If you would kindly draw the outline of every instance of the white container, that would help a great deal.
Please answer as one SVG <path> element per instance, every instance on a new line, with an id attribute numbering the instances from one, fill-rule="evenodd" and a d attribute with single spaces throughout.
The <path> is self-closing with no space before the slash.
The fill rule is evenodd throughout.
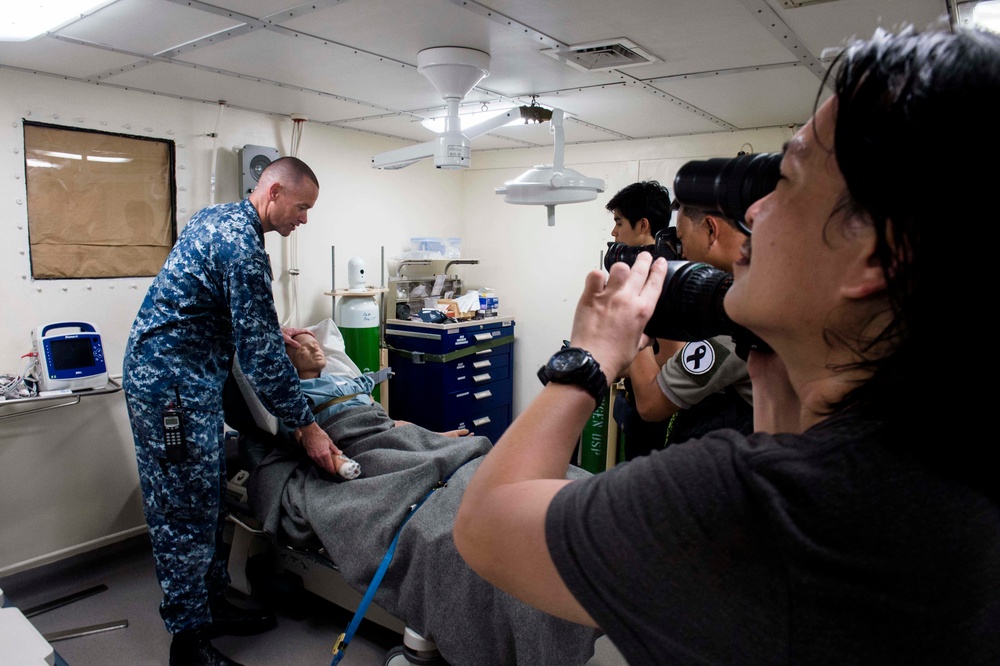
<path id="1" fill-rule="evenodd" d="M 424 252 L 430 252 L 442 258 L 446 256 L 447 239 L 439 237 L 415 237 L 411 239 L 411 251 Z"/>
<path id="2" fill-rule="evenodd" d="M 487 288 L 479 291 L 479 308 L 485 317 L 498 316 L 499 299 L 495 292 Z"/>

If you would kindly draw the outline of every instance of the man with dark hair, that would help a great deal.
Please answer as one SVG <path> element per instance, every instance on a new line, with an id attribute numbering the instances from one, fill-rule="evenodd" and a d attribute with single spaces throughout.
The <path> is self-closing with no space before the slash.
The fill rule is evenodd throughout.
<path id="1" fill-rule="evenodd" d="M 220 634 L 245 635 L 266 630 L 276 623 L 272 612 L 239 608 L 223 596 L 229 580 L 221 547 L 224 515 L 225 464 L 223 390 L 234 356 L 269 410 L 296 434 L 311 458 L 324 469 L 335 472 L 334 456 L 341 453 L 315 421 L 282 341 L 301 329 L 281 330 L 274 305 L 270 262 L 264 247 L 264 233 L 275 231 L 284 237 L 304 223 L 319 194 L 318 180 L 312 170 L 298 158 L 284 157 L 269 164 L 262 173 L 257 186 L 246 200 L 208 207 L 192 216 L 148 291 L 132 327 L 123 364 L 123 382 L 135 444 L 144 509 L 163 597 L 159 610 L 172 639 L 170 654 L 171 666 L 238 666 L 214 648 L 209 639 Z"/>
<path id="2" fill-rule="evenodd" d="M 622 242 L 629 246 L 637 246 L 653 244 L 657 232 L 668 227 L 671 216 L 671 202 L 669 191 L 657 181 L 650 180 L 633 183 L 623 188 L 612 197 L 606 205 L 606 209 L 613 214 L 614 224 L 612 235 L 617 242 Z"/>
<path id="3" fill-rule="evenodd" d="M 633 457 L 722 428 L 733 428 L 747 435 L 753 431 L 752 390 L 746 361 L 737 355 L 732 336 L 722 335 L 707 339 L 688 342 L 663 364 L 658 364 L 650 348 L 640 351 L 629 367 L 633 393 L 638 413 L 646 421 L 669 423 L 665 440 L 634 443 L 630 450 Z M 678 212 L 676 228 L 683 258 L 690 261 L 704 262 L 730 274 L 740 257 L 741 248 L 747 237 L 735 222 L 715 212 L 708 212 L 674 202 Z"/>
<path id="4" fill-rule="evenodd" d="M 614 225 L 611 233 L 615 241 L 633 247 L 653 244 L 657 233 L 669 226 L 672 210 L 670 195 L 668 189 L 655 180 L 634 182 L 620 190 L 606 203 L 606 209 L 613 214 Z M 623 460 L 628 460 L 663 446 L 668 430 L 669 423 L 663 419 L 649 419 L 641 416 L 637 408 L 631 371 L 627 368 L 622 377 L 624 390 L 616 395 L 612 409 L 613 417 L 622 435 Z M 658 341 L 656 351 L 649 350 L 649 357 L 657 369 L 670 358 L 681 345 L 673 341 Z"/>

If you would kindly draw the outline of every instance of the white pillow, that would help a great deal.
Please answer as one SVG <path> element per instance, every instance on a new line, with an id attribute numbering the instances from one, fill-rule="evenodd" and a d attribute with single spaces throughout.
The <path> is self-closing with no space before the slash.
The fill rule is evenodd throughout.
<path id="1" fill-rule="evenodd" d="M 326 355 L 327 365 L 322 372 L 326 374 L 344 375 L 353 378 L 359 377 L 363 374 L 356 364 L 346 354 L 343 336 L 332 319 L 328 318 L 311 327 L 304 327 L 315 335 Z"/>

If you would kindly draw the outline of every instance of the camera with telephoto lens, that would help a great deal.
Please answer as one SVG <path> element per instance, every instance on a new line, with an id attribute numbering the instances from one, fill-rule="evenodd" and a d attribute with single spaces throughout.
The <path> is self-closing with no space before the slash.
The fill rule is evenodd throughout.
<path id="1" fill-rule="evenodd" d="M 675 227 L 667 227 L 656 234 L 652 245 L 630 246 L 620 242 L 608 242 L 608 247 L 605 257 L 605 267 L 607 268 L 614 263 L 623 262 L 631 266 L 640 252 L 649 252 L 655 257 L 663 257 L 669 260 L 679 260 L 681 256 L 681 247 Z"/>
<path id="2" fill-rule="evenodd" d="M 698 160 L 688 162 L 679 169 L 674 181 L 675 197 L 680 203 L 709 212 L 716 211 L 737 223 L 748 236 L 751 232 L 745 221 L 746 212 L 751 205 L 774 190 L 779 178 L 782 153 L 761 153 L 757 154 L 741 154 L 734 158 L 714 158 L 702 161 Z"/>
<path id="3" fill-rule="evenodd" d="M 676 243 L 671 244 L 665 230 L 658 233 L 656 244 L 629 248 L 620 243 L 609 244 L 604 267 L 609 270 L 612 264 L 621 261 L 631 266 L 640 252 L 646 251 L 667 259 L 667 272 L 658 302 L 644 332 L 651 337 L 683 341 L 695 341 L 728 334 L 736 343 L 738 355 L 745 359 L 749 349 L 770 350 L 756 335 L 729 319 L 723 307 L 724 296 L 733 283 L 733 275 L 705 263 L 679 260 Z M 753 203 L 773 190 L 778 180 L 781 154 L 743 154 L 732 159 L 722 158 L 688 162 L 680 168 L 674 182 L 675 197 L 682 204 L 708 212 L 718 212 L 737 223 L 749 235 L 744 219 L 747 210 Z M 674 240 L 677 232 L 670 227 Z"/>

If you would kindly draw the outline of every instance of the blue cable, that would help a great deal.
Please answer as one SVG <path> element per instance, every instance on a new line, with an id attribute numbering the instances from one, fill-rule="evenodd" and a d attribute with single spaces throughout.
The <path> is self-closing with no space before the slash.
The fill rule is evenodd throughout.
<path id="1" fill-rule="evenodd" d="M 432 495 L 435 490 L 446 487 L 448 481 L 455 472 L 453 472 L 447 477 L 433 486 L 419 503 L 411 506 L 409 511 L 397 531 L 381 563 L 359 605 L 351 622 L 345 631 L 338 638 L 334 646 L 331 666 L 336 666 L 346 653 L 347 648 L 363 618 L 393 558 L 395 550 L 403 528 L 408 521 L 422 505 Z"/>

